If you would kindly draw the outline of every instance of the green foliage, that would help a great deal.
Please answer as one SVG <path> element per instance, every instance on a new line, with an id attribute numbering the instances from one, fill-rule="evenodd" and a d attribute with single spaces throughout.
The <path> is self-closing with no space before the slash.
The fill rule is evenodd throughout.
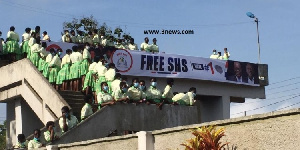
<path id="1" fill-rule="evenodd" d="M 6 127 L 5 126 L 6 122 L 5 120 L 3 124 L 0 124 L 0 149 L 5 149 L 6 147 Z"/>
<path id="2" fill-rule="evenodd" d="M 225 136 L 224 128 L 215 129 L 217 128 L 213 126 L 203 126 L 203 127 L 191 130 L 193 135 L 196 136 L 182 144 L 181 145 L 185 146 L 185 149 L 188 150 L 220 150 L 225 147 L 224 146 L 228 144 L 228 143 L 221 144 L 220 139 L 224 136 Z"/>

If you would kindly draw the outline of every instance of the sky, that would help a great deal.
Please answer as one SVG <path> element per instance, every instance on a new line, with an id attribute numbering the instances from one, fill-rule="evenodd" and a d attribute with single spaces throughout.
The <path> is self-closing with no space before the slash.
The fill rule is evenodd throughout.
<path id="1" fill-rule="evenodd" d="M 256 24 L 253 19 L 246 16 L 246 12 L 252 12 L 259 20 L 259 29 L 261 49 L 261 63 L 269 65 L 269 79 L 270 85 L 266 87 L 266 100 L 247 99 L 245 104 L 231 104 L 231 117 L 239 117 L 245 113 L 239 113 L 248 110 L 247 115 L 274 111 L 286 107 L 286 109 L 294 108 L 300 106 L 298 97 L 299 93 L 300 72 L 296 70 L 300 61 L 296 51 L 300 49 L 300 32 L 299 28 L 300 22 L 299 16 L 300 10 L 299 8 L 300 2 L 293 0 L 253 0 L 249 1 L 231 0 L 220 0 L 212 1 L 198 0 L 176 1 L 161 1 L 157 0 L 149 1 L 140 1 L 118 0 L 114 1 L 94 0 L 85 1 L 77 0 L 28 0 L 24 1 L 18 0 L 0 0 L 0 8 L 1 18 L 0 29 L 3 33 L 2 37 L 5 38 L 10 26 L 14 25 L 19 35 L 23 34 L 26 27 L 34 28 L 37 25 L 41 26 L 41 31 L 47 31 L 52 41 L 60 41 L 63 28 L 62 24 L 66 21 L 72 21 L 72 18 L 78 18 L 93 15 L 100 25 L 105 22 L 110 28 L 121 27 L 127 33 L 134 37 L 139 47 L 145 36 L 149 37 L 150 41 L 155 37 L 162 52 L 203 57 L 209 57 L 214 49 L 224 52 L 222 48 L 227 47 L 231 55 L 230 59 L 239 61 L 257 63 L 258 61 L 258 54 Z M 163 30 L 193 30 L 195 34 L 179 35 L 145 35 L 144 30 Z M 0 123 L 5 117 L 5 105 L 0 103 Z M 286 106 L 296 104 L 290 108 Z"/>

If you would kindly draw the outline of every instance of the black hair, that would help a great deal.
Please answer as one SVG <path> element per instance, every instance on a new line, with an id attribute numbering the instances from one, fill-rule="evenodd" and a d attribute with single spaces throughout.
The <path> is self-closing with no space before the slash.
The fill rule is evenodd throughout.
<path id="1" fill-rule="evenodd" d="M 54 125 L 54 122 L 52 121 L 48 121 L 46 124 L 46 128 L 48 129 L 51 125 Z"/>
<path id="2" fill-rule="evenodd" d="M 99 62 L 99 57 L 94 57 L 94 62 Z"/>
<path id="3" fill-rule="evenodd" d="M 127 76 L 122 76 L 122 80 L 128 81 L 126 80 L 128 79 Z"/>
<path id="4" fill-rule="evenodd" d="M 88 35 L 92 35 L 92 32 L 90 31 L 89 30 Z"/>
<path id="5" fill-rule="evenodd" d="M 169 85 L 173 82 L 174 82 L 174 79 L 172 78 L 168 78 L 167 81 L 168 86 Z"/>
<path id="6" fill-rule="evenodd" d="M 75 32 L 74 30 L 71 30 L 70 33 Z"/>
<path id="7" fill-rule="evenodd" d="M 119 84 L 120 88 L 121 89 L 125 84 L 126 86 L 126 82 L 120 82 L 120 86 Z"/>
<path id="8" fill-rule="evenodd" d="M 67 53 L 71 52 L 70 53 L 73 51 L 71 49 L 67 49 L 66 52 Z"/>
<path id="9" fill-rule="evenodd" d="M 102 88 L 104 84 L 107 84 L 107 82 L 102 82 L 101 85 L 101 90 L 102 92 Z"/>
<path id="10" fill-rule="evenodd" d="M 196 88 L 195 87 L 191 87 L 189 90 L 189 92 L 194 91 L 196 94 Z"/>
<path id="11" fill-rule="evenodd" d="M 73 46 L 72 48 L 73 52 L 77 52 L 78 50 L 78 46 Z"/>
<path id="12" fill-rule="evenodd" d="M 63 51 L 60 47 L 59 49 L 58 47 L 57 52 L 63 52 Z"/>
<path id="13" fill-rule="evenodd" d="M 1 34 L 2 34 L 1 30 L 0 33 Z"/>
<path id="14" fill-rule="evenodd" d="M 84 99 L 85 103 L 89 103 L 90 99 L 92 99 L 92 96 L 89 94 L 85 96 Z"/>
<path id="15" fill-rule="evenodd" d="M 25 135 L 23 134 L 18 134 L 17 139 L 18 137 L 18 141 L 20 141 L 24 139 L 25 139 Z"/>
<path id="16" fill-rule="evenodd" d="M 108 66 L 108 68 L 115 68 L 115 64 L 114 63 L 110 63 Z"/>
<path id="17" fill-rule="evenodd" d="M 36 26 L 35 29 L 36 32 L 39 32 L 40 30 L 40 26 Z"/>
<path id="18" fill-rule="evenodd" d="M 78 48 L 78 50 L 84 50 L 84 45 L 79 45 Z"/>
<path id="19" fill-rule="evenodd" d="M 66 112 L 70 112 L 70 110 L 68 106 L 63 106 L 61 110 L 64 110 Z"/>
<path id="20" fill-rule="evenodd" d="M 49 52 L 50 50 L 50 54 L 51 52 L 55 52 L 55 49 L 54 48 L 50 48 Z"/>
<path id="21" fill-rule="evenodd" d="M 154 79 L 156 83 L 156 81 L 157 81 L 155 77 L 151 77 L 150 79 L 150 83 L 152 79 Z"/>
<path id="22" fill-rule="evenodd" d="M 46 35 L 47 35 L 47 31 L 44 31 L 43 34 Z"/>
<path id="23" fill-rule="evenodd" d="M 138 83 L 139 81 L 139 79 L 137 78 L 133 78 L 132 81 L 132 85 L 131 85 L 132 87 L 134 82 L 136 79 Z"/>
<path id="24" fill-rule="evenodd" d="M 68 30 L 64 30 L 64 32 L 70 32 Z"/>
<path id="25" fill-rule="evenodd" d="M 36 33 L 34 31 L 33 33 L 32 31 L 31 36 L 35 37 Z"/>
<path id="26" fill-rule="evenodd" d="M 40 38 L 36 38 L 36 42 L 37 44 L 41 44 L 41 42 Z"/>
<path id="27" fill-rule="evenodd" d="M 99 31 L 96 29 L 94 29 L 93 32 L 96 33 Z"/>
<path id="28" fill-rule="evenodd" d="M 36 130 L 39 134 L 40 136 L 41 134 L 41 133 L 40 129 L 35 129 L 34 132 L 36 132 Z"/>
<path id="29" fill-rule="evenodd" d="M 86 41 L 85 46 L 89 46 L 91 45 L 87 42 Z"/>
<path id="30" fill-rule="evenodd" d="M 41 43 L 42 47 L 46 48 L 47 47 L 47 43 L 45 42 L 43 42 Z"/>
<path id="31" fill-rule="evenodd" d="M 121 78 L 121 74 L 120 73 L 116 73 L 115 75 L 115 79 L 120 79 Z"/>
<path id="32" fill-rule="evenodd" d="M 31 30 L 31 28 L 26 28 L 25 31 L 27 33 L 29 33 Z"/>
<path id="33" fill-rule="evenodd" d="M 15 31 L 15 27 L 13 26 L 11 26 L 10 29 L 10 31 Z"/>

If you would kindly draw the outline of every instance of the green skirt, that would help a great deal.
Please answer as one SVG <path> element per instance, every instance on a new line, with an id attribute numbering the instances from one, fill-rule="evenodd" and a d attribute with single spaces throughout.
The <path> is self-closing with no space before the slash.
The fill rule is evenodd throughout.
<path id="1" fill-rule="evenodd" d="M 48 67 L 50 68 L 49 77 L 49 82 L 52 83 L 56 83 L 57 77 L 60 67 L 58 66 L 53 66 L 52 68 Z"/>
<path id="2" fill-rule="evenodd" d="M 39 53 L 33 53 L 30 58 L 31 62 L 38 68 L 39 64 L 39 60 L 40 58 Z"/>
<path id="3" fill-rule="evenodd" d="M 20 54 L 21 53 L 18 42 L 14 40 L 10 40 L 6 42 L 7 52 L 9 53 L 13 53 Z"/>
<path id="4" fill-rule="evenodd" d="M 181 100 L 175 101 L 180 105 L 190 105 L 188 104 L 184 101 L 180 99 Z"/>
<path id="5" fill-rule="evenodd" d="M 4 55 L 8 54 L 7 49 L 6 43 L 5 45 L 4 43 L 2 51 L 2 55 Z"/>
<path id="6" fill-rule="evenodd" d="M 88 87 L 94 87 L 94 83 L 93 72 L 91 69 L 86 75 L 83 86 L 83 90 L 84 90 Z"/>
<path id="7" fill-rule="evenodd" d="M 75 64 L 74 62 L 70 68 L 70 79 L 77 79 L 81 78 L 81 71 L 80 73 L 81 67 L 80 62 L 76 62 Z"/>
<path id="8" fill-rule="evenodd" d="M 42 72 L 44 67 L 45 61 L 44 59 L 40 58 L 39 61 L 38 65 L 38 69 L 41 73 Z"/>
<path id="9" fill-rule="evenodd" d="M 86 75 L 88 72 L 89 64 L 88 59 L 84 59 L 81 63 L 81 71 L 80 69 L 81 73 L 81 76 Z"/>
<path id="10" fill-rule="evenodd" d="M 31 50 L 28 44 L 29 41 L 24 41 L 26 42 L 23 42 L 21 50 L 21 53 L 27 53 L 31 52 Z"/>
<path id="11" fill-rule="evenodd" d="M 108 93 L 112 94 L 112 90 L 111 85 L 112 81 L 107 81 L 107 82 L 109 89 Z"/>
<path id="12" fill-rule="evenodd" d="M 94 87 L 91 89 L 96 92 L 97 95 L 100 91 L 101 93 L 101 83 L 106 81 L 105 77 L 103 76 L 99 77 L 94 83 Z"/>
<path id="13" fill-rule="evenodd" d="M 49 64 L 50 63 L 46 62 L 44 64 L 43 72 L 43 76 L 48 79 L 49 77 Z"/>
<path id="14" fill-rule="evenodd" d="M 56 84 L 61 84 L 65 81 L 69 80 L 70 69 L 70 65 L 68 64 L 64 64 L 62 68 L 58 73 L 57 77 Z"/>

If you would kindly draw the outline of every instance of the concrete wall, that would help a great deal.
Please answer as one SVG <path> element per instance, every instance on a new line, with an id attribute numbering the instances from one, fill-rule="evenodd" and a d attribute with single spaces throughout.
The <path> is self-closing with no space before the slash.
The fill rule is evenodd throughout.
<path id="1" fill-rule="evenodd" d="M 222 142 L 230 142 L 229 147 L 235 146 L 238 149 L 252 150 L 271 149 L 298 149 L 300 146 L 300 109 L 291 109 L 293 110 L 281 111 L 257 115 L 238 118 L 223 120 L 185 126 L 181 126 L 160 130 L 152 131 L 152 136 L 148 136 L 149 139 L 154 138 L 154 140 L 148 140 L 148 144 L 152 144 L 155 148 L 138 148 L 141 150 L 165 150 L 176 149 L 183 150 L 184 148 L 180 144 L 193 137 L 190 130 L 201 126 L 214 125 L 218 127 L 224 127 L 226 136 L 222 138 Z M 140 137 L 138 137 L 138 143 L 134 143 L 131 139 L 126 139 L 126 136 L 117 136 L 119 137 L 107 138 L 111 140 L 106 144 L 110 147 L 104 147 L 108 150 L 123 147 L 122 149 L 129 149 L 125 143 L 129 142 L 130 147 L 135 144 L 140 146 Z M 83 147 L 90 148 L 89 145 L 101 145 L 105 144 L 107 137 L 102 139 L 97 139 L 89 141 L 78 142 L 58 145 L 59 148 L 64 149 L 78 149 Z M 98 148 L 102 150 L 102 147 Z M 135 149 L 137 148 L 129 147 Z"/>
<path id="2" fill-rule="evenodd" d="M 196 106 L 165 105 L 161 111 L 155 105 L 151 105 L 141 104 L 137 106 L 133 104 L 117 104 L 115 105 L 106 107 L 96 113 L 74 128 L 68 132 L 63 136 L 54 144 L 60 144 L 81 141 L 90 140 L 105 137 L 109 135 L 113 131 L 117 130 L 118 135 L 122 135 L 124 132 L 124 130 L 135 131 L 151 131 L 165 128 L 191 124 L 199 123 L 198 111 Z M 73 136 L 75 135 L 81 135 L 79 136 Z"/>

